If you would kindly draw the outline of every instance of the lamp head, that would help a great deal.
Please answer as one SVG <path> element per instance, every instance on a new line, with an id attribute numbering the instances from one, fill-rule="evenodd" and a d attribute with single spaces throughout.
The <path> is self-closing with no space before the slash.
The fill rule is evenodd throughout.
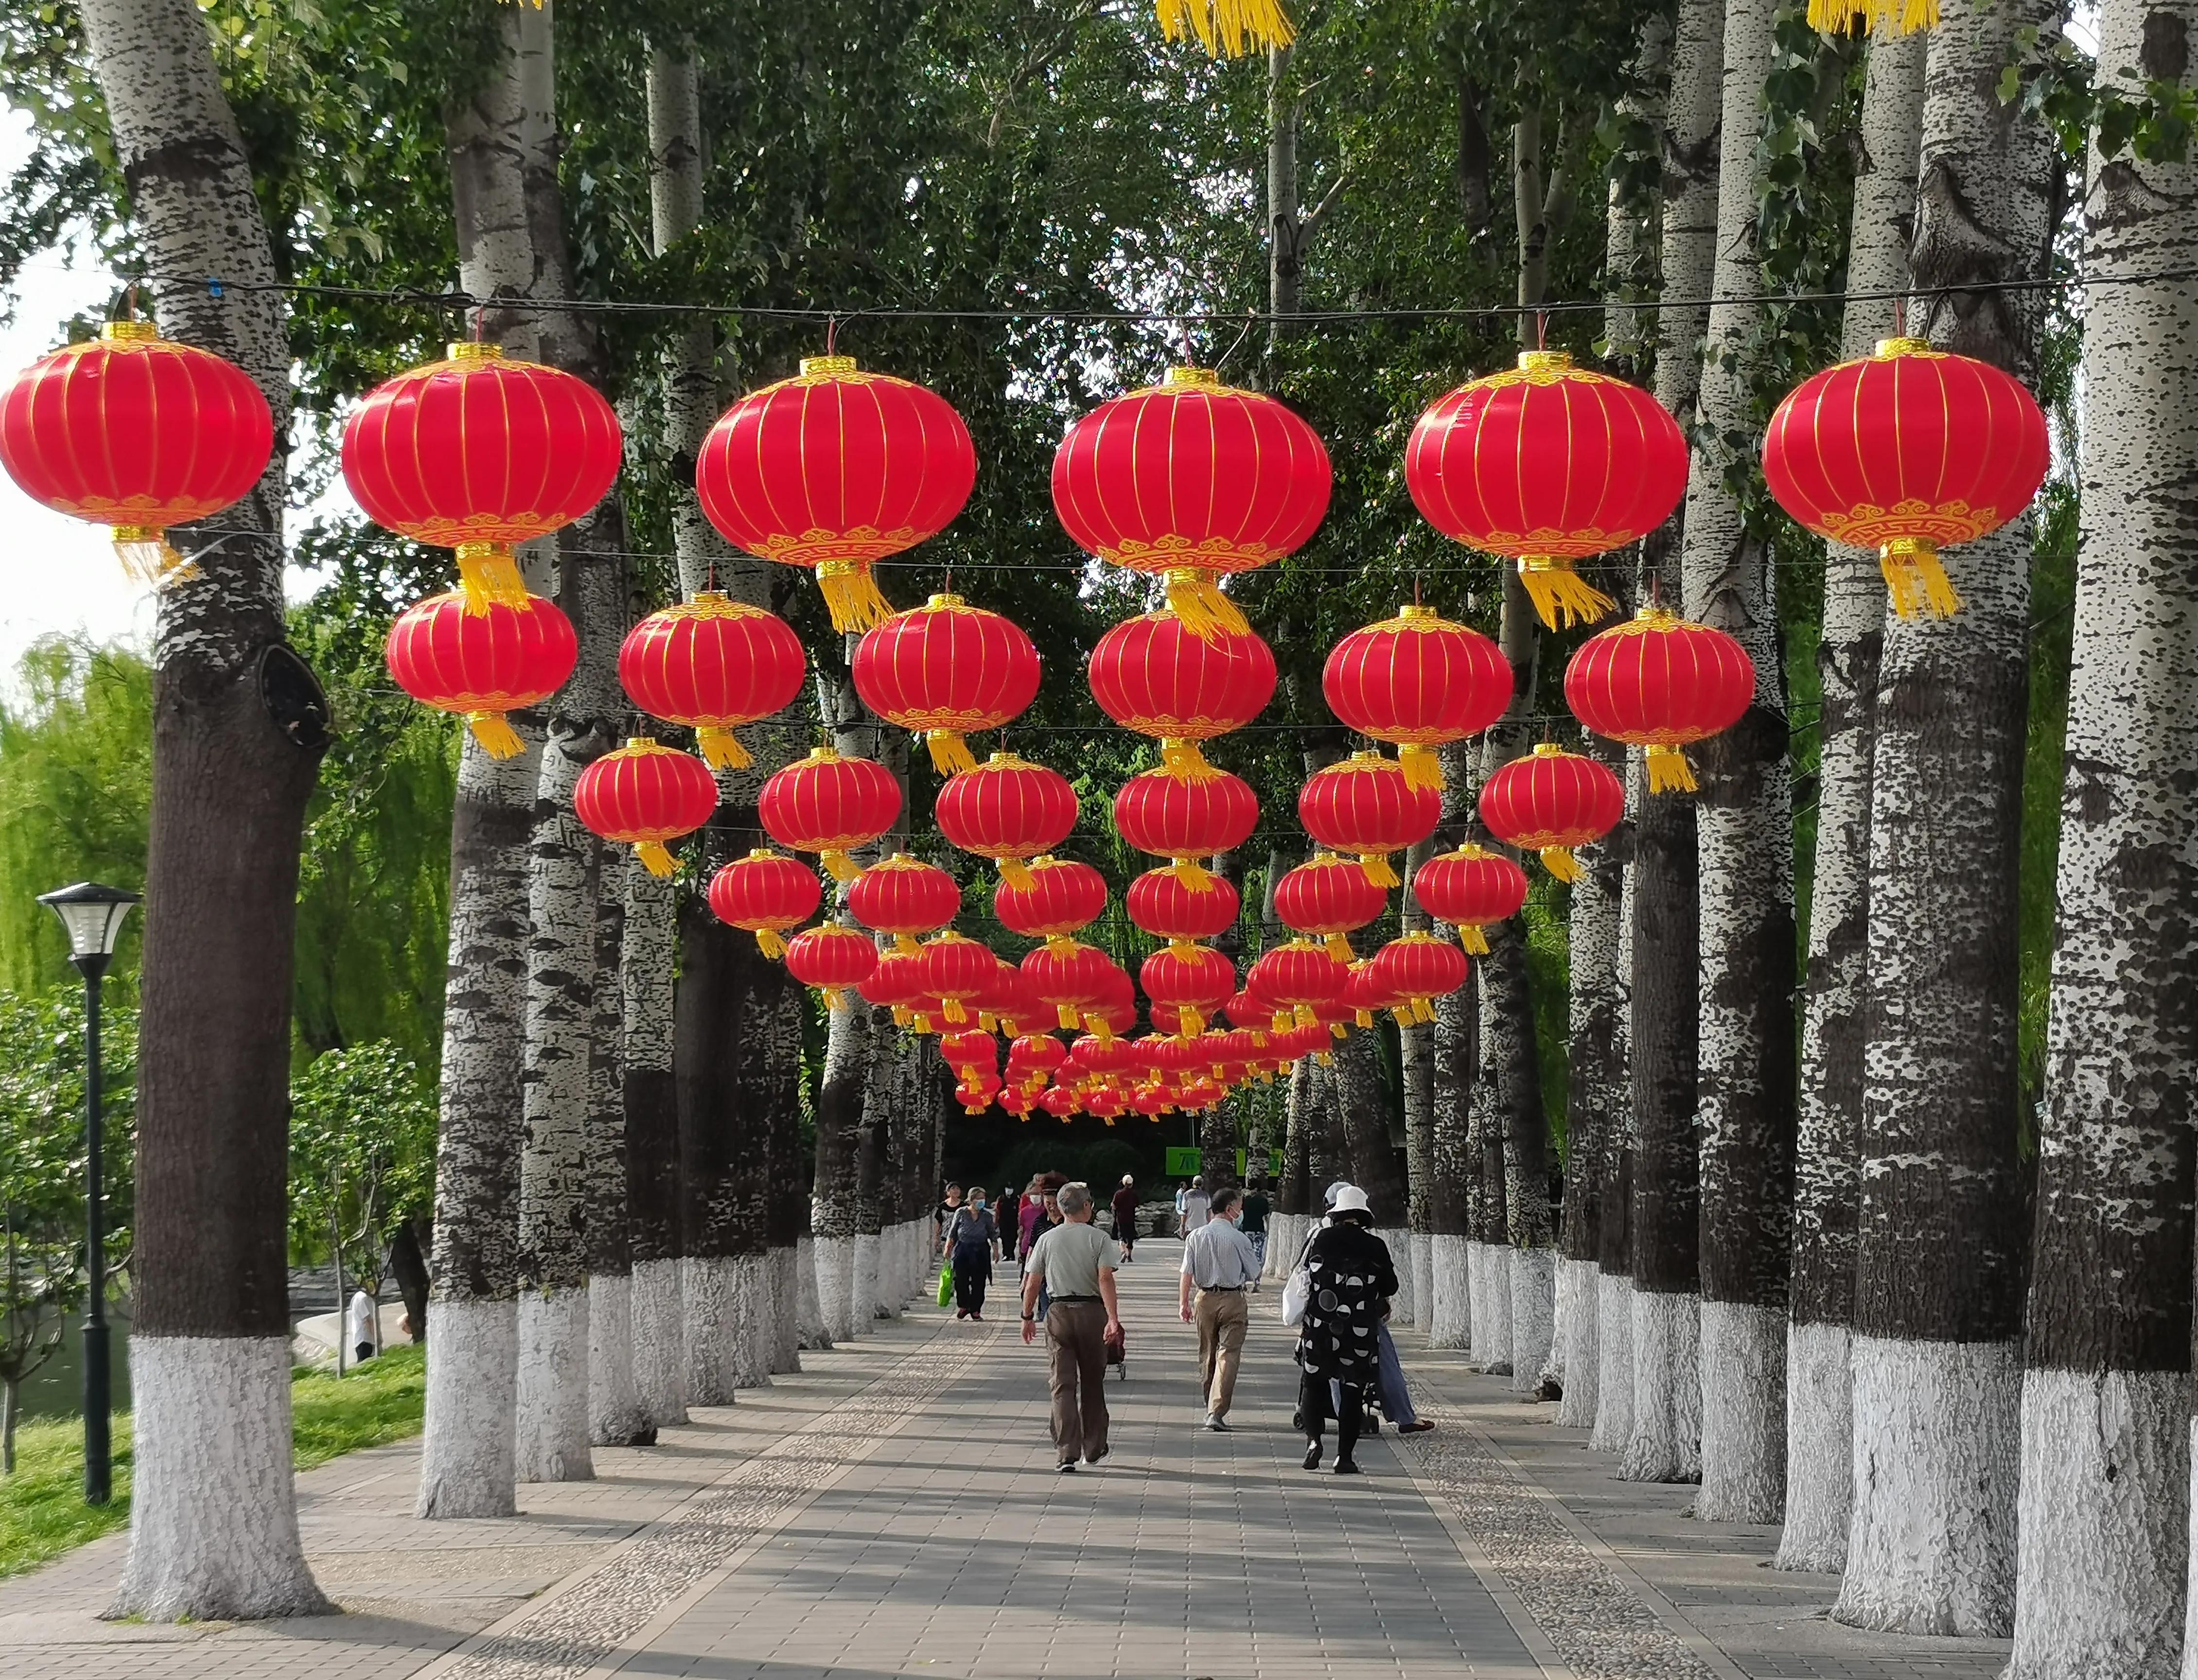
<path id="1" fill-rule="evenodd" d="M 124 921 L 130 910 L 141 901 L 141 895 L 93 882 L 82 882 L 40 896 L 38 902 L 52 908 L 66 928 L 70 942 L 72 962 L 83 972 L 96 976 L 103 973 L 113 952 Z"/>

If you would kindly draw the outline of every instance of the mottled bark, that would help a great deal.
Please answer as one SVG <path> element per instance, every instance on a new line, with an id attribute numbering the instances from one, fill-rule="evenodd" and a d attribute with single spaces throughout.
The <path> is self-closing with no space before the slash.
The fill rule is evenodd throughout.
<path id="1" fill-rule="evenodd" d="M 1724 9 L 1721 0 L 1680 0 L 1672 33 L 1669 91 L 1661 136 L 1662 165 L 1660 268 L 1662 294 L 1675 299 L 1696 300 L 1709 296 L 1717 250 Z M 1692 419 L 1701 370 L 1700 344 L 1707 327 L 1707 308 L 1692 303 L 1658 307 L 1655 315 L 1654 392 L 1660 403 L 1685 425 Z"/>
<path id="2" fill-rule="evenodd" d="M 1400 1029 L 1400 1064 L 1405 1138 L 1406 1214 L 1408 1226 L 1416 1237 L 1423 1237 L 1433 1230 L 1434 1032 L 1431 1022 Z M 1401 927 L 1406 933 L 1431 931 L 1433 922 L 1420 905 L 1412 887 L 1420 866 L 1436 852 L 1431 839 L 1417 843 L 1407 852 L 1405 884 L 1400 903 Z M 1419 1319 L 1424 1324 L 1427 1307 L 1422 1303 Z"/>
<path id="3" fill-rule="evenodd" d="M 1317 1205 L 1317 1195 L 1311 1184 L 1310 1126 L 1317 1069 L 1311 1058 L 1305 1057 L 1294 1063 L 1289 1073 L 1285 1103 L 1284 1166 L 1276 1200 L 1277 1211 L 1293 1217 L 1305 1216 Z"/>
<path id="4" fill-rule="evenodd" d="M 1344 1130 L 1348 1177 L 1367 1193 L 1375 1225 L 1387 1228 L 1403 1224 L 1407 1214 L 1405 1179 L 1392 1136 L 1381 1083 L 1378 1038 L 1373 1030 L 1360 1030 L 1336 1049 L 1332 1078 L 1334 1102 Z"/>

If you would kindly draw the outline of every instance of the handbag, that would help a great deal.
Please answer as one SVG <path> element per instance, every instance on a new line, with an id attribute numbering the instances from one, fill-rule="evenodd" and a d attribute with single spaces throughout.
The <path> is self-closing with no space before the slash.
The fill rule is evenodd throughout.
<path id="1" fill-rule="evenodd" d="M 1310 1304 L 1311 1285 L 1309 1267 L 1300 1263 L 1288 1276 L 1282 1294 L 1281 1305 L 1281 1322 L 1284 1328 L 1297 1328 L 1303 1322 Z"/>
<path id="2" fill-rule="evenodd" d="M 954 1272 L 951 1259 L 942 1264 L 937 1294 L 937 1304 L 941 1309 L 951 1304 L 954 1294 Z"/>

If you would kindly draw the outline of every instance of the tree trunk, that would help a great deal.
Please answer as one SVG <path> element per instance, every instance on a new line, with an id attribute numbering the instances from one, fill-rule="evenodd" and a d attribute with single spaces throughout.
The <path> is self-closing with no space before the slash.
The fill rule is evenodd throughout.
<path id="1" fill-rule="evenodd" d="M 622 1055 L 624 1002 L 622 976 L 625 876 L 648 873 L 632 858 L 608 853 L 603 859 L 597 906 L 588 1112 L 586 1238 L 589 1253 L 590 1441 L 594 1445 L 648 1445 L 655 1444 L 656 1426 L 638 1386 L 633 1322 L 631 1226 L 631 1143 L 625 1113 Z"/>
<path id="2" fill-rule="evenodd" d="M 431 1286 L 424 1246 L 420 1240 L 419 1227 L 430 1222 L 409 1218 L 400 1223 L 390 1239 L 388 1251 L 390 1271 L 398 1286 L 410 1328 L 410 1340 L 416 1345 L 425 1346 L 427 1303 Z"/>
<path id="3" fill-rule="evenodd" d="M 1619 1031 L 1621 996 L 1617 977 L 1617 921 L 1626 835 L 1623 831 L 1584 852 L 1580 878 L 1573 884 L 1569 922 L 1570 995 L 1567 1154 L 1557 1291 L 1557 1370 L 1562 1385 L 1557 1422 L 1564 1427 L 1593 1428 L 1597 1406 L 1599 1363 L 1597 1282 L 1608 1135 L 1624 1104 Z M 1623 751 L 1596 742 L 1596 755 L 1623 774 Z"/>
<path id="4" fill-rule="evenodd" d="M 1874 707 L 1885 612 L 1883 584 L 1873 551 L 1828 544 L 1817 665 L 1820 690 L 1817 821 L 1805 985 L 1788 1368 L 1786 1512 L 1776 1567 L 1834 1572 L 1844 1567 L 1852 1500 L 1851 1345 L 1864 1049 L 1870 778 Z M 1907 282 L 1928 32 L 1880 35 L 1869 49 L 1860 121 L 1863 155 L 1856 182 L 1848 257 L 1848 288 L 1856 292 L 1897 293 Z M 1865 356 L 1894 326 L 1893 300 L 1857 297 L 1845 306 L 1842 356 Z"/>
<path id="5" fill-rule="evenodd" d="M 1724 0 L 1680 0 L 1673 28 L 1668 101 L 1662 131 L 1660 280 L 1664 296 L 1695 301 L 1709 297 L 1717 255 L 1725 12 Z M 1654 386 L 1658 400 L 1685 427 L 1693 420 L 1701 372 L 1701 342 L 1708 327 L 1707 306 L 1691 301 L 1657 309 Z"/>
<path id="6" fill-rule="evenodd" d="M 311 671 L 282 642 L 284 455 L 279 447 L 257 488 L 206 530 L 175 529 L 170 539 L 203 573 L 160 596 L 154 657 L 153 778 L 142 974 L 132 1376 L 137 1423 L 131 1549 L 113 1613 L 159 1620 L 278 1616 L 327 1610 L 300 1551 L 291 1470 L 284 1180 L 295 895 L 302 821 L 326 738 L 326 705 Z M 163 279 L 151 288 L 166 334 L 226 357 L 253 377 L 270 403 L 279 445 L 290 421 L 289 353 L 279 294 L 274 259 L 239 128 L 224 97 L 200 13 L 185 0 L 90 0 L 79 9 L 140 249 Z M 193 277 L 212 273 L 241 282 L 214 296 Z"/>
<path id="7" fill-rule="evenodd" d="M 817 1106 L 816 1165 L 811 1206 L 819 1305 L 826 1330 L 835 1343 L 852 1339 L 863 1328 L 852 1316 L 854 1248 L 859 1229 L 858 1193 L 862 1090 L 868 1066 L 874 1011 L 858 999 L 846 1009 L 834 1012 L 828 1024 L 827 1050 Z"/>
<path id="8" fill-rule="evenodd" d="M 1598 1347 L 1596 1411 L 1590 1447 L 1599 1450 L 1622 1454 L 1631 1439 L 1634 1379 L 1633 1352 L 1632 1205 L 1635 1179 L 1637 1119 L 1633 1101 L 1632 984 L 1636 966 L 1634 927 L 1638 825 L 1629 815 L 1614 925 L 1614 1106 L 1606 1131 L 1596 1297 Z M 1645 793 L 1645 773 L 1637 760 L 1626 767 L 1626 807 L 1636 813 Z"/>
<path id="9" fill-rule="evenodd" d="M 806 1174 L 801 1156 L 800 1073 L 803 1020 L 808 1006 L 803 989 L 788 976 L 779 989 L 775 1017 L 766 1031 L 769 1132 L 768 1206 L 764 1226 L 768 1241 L 769 1325 L 769 1369 L 772 1375 L 797 1373 L 800 1370 L 797 1248 L 805 1221 L 800 1209 Z"/>
<path id="10" fill-rule="evenodd" d="M 1470 1129 L 1473 1090 L 1478 1079 L 1480 1007 L 1477 970 L 1469 970 L 1467 983 L 1458 992 L 1436 1001 L 1431 1051 L 1431 1151 L 1433 1170 L 1429 1200 L 1432 1287 L 1427 1338 L 1431 1347 L 1467 1348 L 1471 1343 L 1471 1265 L 1474 1189 L 1477 1165 Z"/>
<path id="11" fill-rule="evenodd" d="M 2032 521 L 2026 514 L 1993 536 L 1948 551 L 1948 572 L 1967 605 L 1945 624 L 1887 619 L 1877 693 L 1871 800 L 1868 998 L 1853 1352 L 1855 1507 L 1837 1619 L 1859 1626 L 1908 1632 L 2005 1636 L 2013 1616 L 2021 1276 L 2017 1124 L 2017 891 Z M 2059 14 L 2044 0 L 1951 0 L 1928 49 L 1914 277 L 1920 287 L 1974 282 L 1977 290 L 1935 298 L 1910 318 L 1935 345 L 1985 358 L 2034 383 L 2041 294 L 1993 290 L 1995 282 L 2041 277 L 2056 215 L 2057 158 L 2046 125 L 1997 101 L 1993 86 L 2025 26 L 2055 32 Z"/>
<path id="12" fill-rule="evenodd" d="M 2192 775 L 2198 753 L 2198 534 L 2189 514 L 2198 476 L 2197 310 L 2187 283 L 2098 284 L 2085 299 L 2082 389 L 2112 398 L 2088 404 L 2080 445 L 2081 515 L 2058 866 L 2057 911 L 2022 1399 L 2015 1642 L 2009 1680 L 2135 1680 L 2198 1665 L 2183 1620 L 2189 1487 L 2193 1136 L 2189 1104 L 2198 1079 L 2198 823 Z M 2188 270 L 2198 249 L 2198 166 L 2099 159 L 2094 151 L 2085 205 L 2086 278 Z M 2146 80 L 2192 85 L 2198 4 L 2110 0 L 2098 11 L 2100 79 L 2142 101 Z"/>
<path id="13" fill-rule="evenodd" d="M 621 952 L 622 1070 L 629 1167 L 629 1240 L 631 1259 L 631 1316 L 636 1384 L 645 1414 L 659 1429 L 688 1421 L 681 1282 L 681 1195 L 677 1093 L 673 1073 L 674 946 L 675 887 L 643 868 L 625 869 L 624 931 Z"/>
<path id="14" fill-rule="evenodd" d="M 1512 1352 L 1510 1270 L 1504 1154 L 1505 1113 L 1502 1072 L 1495 1059 L 1503 1048 L 1489 992 L 1492 989 L 1490 961 L 1485 957 L 1477 965 L 1477 1045 L 1468 1115 L 1468 1151 L 1474 1171 L 1468 1255 L 1472 1354 L 1481 1369 L 1491 1375 L 1510 1375 Z"/>
<path id="15" fill-rule="evenodd" d="M 1412 1322 L 1424 1331 L 1428 1328 L 1433 1302 L 1431 1237 L 1433 1234 L 1433 1028 L 1431 1022 L 1400 1028 L 1400 1067 L 1405 1138 L 1407 1216 L 1411 1276 Z M 1419 842 L 1407 852 L 1405 884 L 1401 900 L 1400 921 L 1404 932 L 1429 932 L 1433 922 L 1421 908 L 1412 887 L 1420 867 L 1436 852 L 1433 840 Z"/>

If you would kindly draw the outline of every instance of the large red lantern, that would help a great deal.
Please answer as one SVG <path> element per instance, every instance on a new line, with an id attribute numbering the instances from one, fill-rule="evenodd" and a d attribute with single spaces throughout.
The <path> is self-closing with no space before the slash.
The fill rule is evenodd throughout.
<path id="1" fill-rule="evenodd" d="M 1329 504 L 1332 475 L 1328 453 L 1311 427 L 1273 398 L 1223 386 L 1211 369 L 1173 366 L 1160 387 L 1140 389 L 1102 405 L 1073 425 L 1057 451 L 1051 476 L 1055 511 L 1071 536 L 1087 550 L 1130 570 L 1165 577 L 1170 604 L 1195 634 L 1248 630 L 1241 613 L 1215 585 L 1218 577 L 1263 567 L 1300 548 L 1317 530 Z"/>
<path id="2" fill-rule="evenodd" d="M 600 502 L 616 478 L 621 459 L 622 433 L 611 405 L 588 383 L 553 366 L 505 360 L 499 346 L 455 342 L 445 360 L 408 370 L 371 391 L 346 422 L 341 447 L 344 477 L 361 508 L 376 523 L 422 543 L 456 549 L 458 573 L 469 601 L 516 600 L 525 592 L 512 545 L 550 533 L 583 517 Z"/>
<path id="3" fill-rule="evenodd" d="M 1212 770 L 1179 771 L 1164 767 L 1132 776 L 1118 792 L 1113 806 L 1117 828 L 1125 840 L 1137 850 L 1169 858 L 1176 873 L 1192 891 L 1211 891 L 1214 879 L 1195 860 L 1234 849 L 1250 836 L 1258 820 L 1258 803 L 1249 784 L 1233 775 Z"/>
<path id="4" fill-rule="evenodd" d="M 569 620 L 554 602 L 526 596 L 516 604 L 499 601 L 473 610 L 462 592 L 429 597 L 405 610 L 392 624 L 385 648 L 386 661 L 394 680 L 413 699 L 433 708 L 462 716 L 486 752 L 498 759 L 517 756 L 524 746 L 504 714 L 540 704 L 561 689 L 577 663 L 577 636 Z"/>
<path id="5" fill-rule="evenodd" d="M 890 723 L 925 736 L 934 767 L 944 776 L 977 767 L 963 737 L 972 732 L 997 729 L 1026 710 L 1039 689 L 1040 666 L 1035 647 L 1021 628 L 998 613 L 970 606 L 958 595 L 938 594 L 924 607 L 893 615 L 864 635 L 852 662 L 852 680 L 864 705 Z"/>
<path id="6" fill-rule="evenodd" d="M 1370 960 L 1369 978 L 1376 990 L 1398 997 L 1413 1020 L 1424 1022 L 1435 1019 L 1430 1000 L 1457 991 L 1469 974 L 1468 959 L 1458 947 L 1430 934 L 1413 932 L 1388 943 Z"/>
<path id="7" fill-rule="evenodd" d="M 1537 851 L 1551 875 L 1563 881 L 1577 881 L 1579 871 L 1570 849 L 1600 840 L 1615 826 L 1624 813 L 1624 789 L 1617 776 L 1597 761 L 1544 741 L 1530 755 L 1503 765 L 1484 785 L 1478 805 L 1483 821 L 1497 838 L 1520 849 Z"/>
<path id="8" fill-rule="evenodd" d="M 846 1009 L 846 992 L 869 980 L 880 957 L 872 940 L 857 929 L 837 923 L 827 923 L 799 934 L 787 944 L 786 963 L 789 974 L 800 982 L 820 991 L 832 1010 Z"/>
<path id="9" fill-rule="evenodd" d="M 1148 871 L 1132 881 L 1125 896 L 1125 910 L 1131 922 L 1146 933 L 1170 940 L 1195 940 L 1217 937 L 1236 922 L 1241 908 L 1240 894 L 1227 880 L 1212 876 L 1205 890 L 1192 891 L 1172 868 Z"/>
<path id="10" fill-rule="evenodd" d="M 1299 812 L 1304 828 L 1323 848 L 1358 856 L 1369 883 L 1386 889 L 1400 882 L 1387 858 L 1388 854 L 1405 850 L 1433 833 L 1441 817 L 1441 798 L 1433 789 L 1411 782 L 1397 764 L 1372 751 L 1364 751 L 1316 771 L 1300 789 Z"/>
<path id="11" fill-rule="evenodd" d="M 922 952 L 909 953 L 889 950 L 879 953 L 872 973 L 857 987 L 860 995 L 871 1004 L 892 1009 L 897 1025 L 910 1025 L 911 1012 L 926 1002 L 927 966 Z"/>
<path id="12" fill-rule="evenodd" d="M 196 346 L 161 340 L 151 322 L 107 323 L 98 340 L 68 346 L 38 360 L 0 392 L 0 463 L 30 498 L 73 517 L 110 526 L 117 553 L 130 573 L 156 586 L 199 575 L 166 542 L 165 530 L 206 518 L 244 497 L 264 476 L 275 435 L 270 407 L 258 385 L 241 368 Z"/>
<path id="13" fill-rule="evenodd" d="M 951 777 L 939 792 L 933 815 L 942 834 L 957 847 L 997 863 L 1003 881 L 1020 888 L 1033 879 L 1024 861 L 1050 852 L 1073 831 L 1079 807 L 1078 797 L 1067 780 L 1057 772 L 1008 753 L 995 753 L 986 763 Z"/>
<path id="14" fill-rule="evenodd" d="M 897 949 L 908 952 L 916 948 L 915 936 L 942 927 L 954 918 L 961 908 L 961 888 L 948 872 L 904 853 L 897 853 L 864 870 L 847 886 L 846 907 L 866 928 L 895 937 Z"/>
<path id="15" fill-rule="evenodd" d="M 997 1040 L 991 1032 L 971 1029 L 941 1035 L 939 1047 L 942 1058 L 967 1084 L 974 1072 L 997 1078 L 999 1055 Z"/>
<path id="16" fill-rule="evenodd" d="M 791 850 L 818 852 L 822 863 L 836 881 L 851 881 L 858 870 L 849 852 L 881 837 L 893 824 L 901 811 L 902 797 L 897 777 L 873 760 L 844 757 L 829 747 L 817 747 L 805 758 L 775 773 L 765 784 L 759 797 L 759 820 L 767 834 Z"/>
<path id="17" fill-rule="evenodd" d="M 1346 726 L 1373 739 L 1398 746 L 1399 766 L 1412 784 L 1439 790 L 1445 783 L 1436 747 L 1476 735 L 1500 718 L 1512 700 L 1515 678 L 1506 659 L 1489 637 L 1416 605 L 1405 605 L 1398 617 L 1352 631 L 1331 651 L 1323 670 L 1323 689 L 1329 707 Z"/>
<path id="18" fill-rule="evenodd" d="M 967 427 L 953 407 L 927 388 L 889 375 L 858 371 L 853 358 L 829 355 L 802 359 L 800 375 L 753 392 L 735 404 L 713 426 L 697 458 L 695 474 L 700 505 L 726 539 L 752 554 L 815 571 L 835 629 L 843 633 L 878 625 L 892 612 L 870 573 L 874 562 L 911 548 L 942 531 L 960 513 L 974 484 L 976 455 Z"/>
<path id="19" fill-rule="evenodd" d="M 1350 970 L 1322 945 L 1303 939 L 1294 939 L 1261 954 L 1246 975 L 1246 991 L 1252 998 L 1274 1006 L 1274 1030 L 1284 1031 L 1293 1024 L 1317 1024 L 1319 1006 L 1332 1003 L 1342 994 Z"/>
<path id="20" fill-rule="evenodd" d="M 1090 684 L 1100 707 L 1119 724 L 1160 741 L 1164 763 L 1177 770 L 1195 770 L 1205 764 L 1198 743 L 1241 729 L 1257 717 L 1273 695 L 1277 674 L 1271 650 L 1256 633 L 1196 635 L 1171 609 L 1129 619 L 1109 629 L 1095 648 L 1087 667 Z"/>
<path id="21" fill-rule="evenodd" d="M 1445 534 L 1478 549 L 1512 557 L 1544 623 L 1594 621 L 1615 604 L 1575 574 L 1573 562 L 1634 542 L 1660 525 L 1684 495 L 1688 469 L 1687 447 L 1678 425 L 1648 392 L 1628 383 L 1574 367 L 1564 352 L 1522 352 L 1517 368 L 1475 380 L 1439 398 L 1422 415 L 1406 449 L 1406 483 L 1420 513 Z"/>
<path id="22" fill-rule="evenodd" d="M 1052 943 L 1035 948 L 1023 958 L 1020 967 L 1031 990 L 1043 1003 L 1056 1009 L 1060 1026 L 1072 1030 L 1079 1025 L 1084 1005 L 1099 1001 L 1109 986 L 1103 972 L 1113 966 L 1101 951 L 1070 940 L 1065 947 Z"/>
<path id="23" fill-rule="evenodd" d="M 584 826 L 604 840 L 635 846 L 638 858 L 652 875 L 668 878 L 677 867 L 665 844 L 695 832 L 709 821 L 718 805 L 718 787 L 710 771 L 697 758 L 662 746 L 648 737 L 636 737 L 589 764 L 580 774 L 574 788 L 575 811 Z"/>
<path id="24" fill-rule="evenodd" d="M 1321 850 L 1305 863 L 1290 869 L 1275 887 L 1274 903 L 1276 919 L 1296 933 L 1323 938 L 1331 956 L 1347 963 L 1355 958 L 1346 934 L 1375 920 L 1387 906 L 1387 891 L 1369 879 L 1362 863 Z"/>
<path id="25" fill-rule="evenodd" d="M 731 730 L 780 712 L 800 694 L 805 675 L 805 652 L 794 630 L 774 614 L 712 590 L 702 590 L 691 600 L 650 613 L 627 633 L 618 656 L 620 683 L 639 709 L 653 717 L 696 729 L 698 749 L 714 769 L 747 768 L 753 761 Z"/>
<path id="26" fill-rule="evenodd" d="M 756 849 L 747 857 L 723 865 L 712 876 L 706 898 L 714 914 L 724 923 L 754 933 L 763 954 L 772 958 L 784 957 L 787 947 L 778 935 L 814 914 L 821 902 L 821 885 L 813 870 L 770 850 Z"/>
<path id="27" fill-rule="evenodd" d="M 1694 791 L 1697 786 L 1682 747 L 1727 730 L 1744 715 L 1756 691 L 1756 674 L 1752 660 L 1736 639 L 1711 627 L 1685 621 L 1666 608 L 1643 608 L 1634 619 L 1590 637 L 1573 654 L 1564 680 L 1567 704 L 1586 728 L 1604 737 L 1645 747 L 1648 789 Z"/>
<path id="28" fill-rule="evenodd" d="M 1427 859 L 1415 874 L 1410 887 L 1422 910 L 1430 916 L 1458 927 L 1464 950 L 1480 956 L 1489 951 L 1481 929 L 1516 914 L 1526 899 L 1530 884 L 1525 870 L 1511 859 L 1477 846 L 1469 844 Z"/>
<path id="29" fill-rule="evenodd" d="M 997 960 L 987 947 L 949 930 L 922 944 L 927 995 L 937 997 L 943 1002 L 945 1020 L 957 1025 L 970 1019 L 962 1004 L 980 996 L 991 983 Z"/>
<path id="30" fill-rule="evenodd" d="M 1146 958 L 1139 969 L 1139 985 L 1154 1004 L 1174 1008 L 1183 1032 L 1194 1038 L 1204 1031 L 1206 1017 L 1218 1013 L 1234 995 L 1238 984 L 1234 966 L 1224 954 L 1208 946 L 1173 944 Z"/>
<path id="31" fill-rule="evenodd" d="M 1766 485 L 1782 507 L 1805 526 L 1837 542 L 1878 549 L 1894 610 L 1901 617 L 1951 615 L 1962 604 L 1937 560 L 1939 547 L 1974 540 L 2001 527 L 2023 510 L 2038 491 L 2050 462 L 2048 428 L 2037 401 L 2020 381 L 1983 361 L 1933 350 L 1923 340 L 1899 336 L 1881 341 L 1875 354 L 1825 369 L 1790 392 L 1773 415 L 1762 452 Z"/>
<path id="32" fill-rule="evenodd" d="M 997 918 L 1011 931 L 1032 938 L 1061 940 L 1093 921 L 1105 909 L 1108 895 L 1104 877 L 1096 869 L 1083 863 L 1039 855 L 1026 864 L 1027 885 L 1017 886 L 1003 881 L 995 890 L 993 900 Z"/>

